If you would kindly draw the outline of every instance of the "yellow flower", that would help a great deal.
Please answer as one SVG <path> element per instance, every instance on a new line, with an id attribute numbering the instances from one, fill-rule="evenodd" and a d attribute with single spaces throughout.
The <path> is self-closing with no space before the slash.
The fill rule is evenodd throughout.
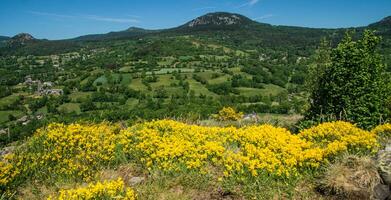
<path id="1" fill-rule="evenodd" d="M 103 183 L 99 182 L 95 183 L 90 183 L 87 187 L 83 187 L 72 189 L 64 190 L 60 190 L 59 195 L 55 197 L 50 196 L 46 199 L 51 200 L 57 199 L 60 200 L 81 200 L 104 199 L 112 199 L 131 200 L 135 200 L 136 196 L 134 192 L 131 188 L 127 188 L 124 186 L 124 182 L 120 179 L 113 181 L 104 181 Z"/>
<path id="2" fill-rule="evenodd" d="M 239 120 L 243 117 L 243 113 L 241 112 L 237 112 L 231 107 L 223 107 L 218 113 L 218 114 L 212 116 L 218 120 L 223 121 L 230 121 L 228 120 L 235 121 Z"/>
<path id="3" fill-rule="evenodd" d="M 195 171 L 204 174 L 220 172 L 219 177 L 226 177 L 234 175 L 240 178 L 267 173 L 276 176 L 297 176 L 301 170 L 318 167 L 331 157 L 347 151 L 373 151 L 379 146 L 376 139 L 376 133 L 391 130 L 388 125 L 379 126 L 370 132 L 361 129 L 347 122 L 329 122 L 304 130 L 298 134 L 293 134 L 286 129 L 267 125 L 257 125 L 240 128 L 230 127 L 207 127 L 196 125 L 191 125 L 171 120 L 159 120 L 137 124 L 125 130 L 119 130 L 118 126 L 106 123 L 94 124 L 72 124 L 68 125 L 53 123 L 44 128 L 37 130 L 35 135 L 19 150 L 0 161 L 0 188 L 7 188 L 16 180 L 25 176 L 35 179 L 42 178 L 42 172 L 55 177 L 81 178 L 85 181 L 93 180 L 98 170 L 114 162 L 118 152 L 123 156 L 127 156 L 150 171 L 157 170 L 166 172 L 187 171 Z M 91 189 L 97 190 L 111 186 L 104 183 L 96 183 Z M 59 194 L 67 194 L 66 190 Z M 110 190 L 109 195 L 115 194 Z"/>
<path id="4" fill-rule="evenodd" d="M 389 123 L 385 123 L 387 124 L 383 124 L 378 126 L 371 130 L 371 132 L 377 135 L 384 134 L 382 135 L 386 136 L 390 137 L 391 135 L 391 124 Z"/>
<path id="5" fill-rule="evenodd" d="M 361 129 L 350 123 L 341 121 L 335 122 L 329 122 L 321 124 L 315 127 L 310 128 L 303 131 L 298 135 L 307 141 L 311 142 L 315 146 L 319 148 L 323 151 L 325 157 L 332 156 L 344 151 L 353 150 L 370 150 L 378 146 L 375 133 L 366 131 Z"/>

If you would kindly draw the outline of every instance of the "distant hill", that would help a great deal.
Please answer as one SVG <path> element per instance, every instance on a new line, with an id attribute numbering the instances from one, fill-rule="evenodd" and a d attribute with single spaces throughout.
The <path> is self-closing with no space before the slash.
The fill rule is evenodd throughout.
<path id="1" fill-rule="evenodd" d="M 387 16 L 389 17 L 386 17 L 379 21 L 369 25 L 369 27 L 378 27 L 391 28 L 391 16 Z"/>
<path id="2" fill-rule="evenodd" d="M 327 37 L 334 41 L 340 40 L 347 28 L 330 29 L 287 26 L 278 26 L 265 23 L 260 23 L 240 14 L 224 12 L 215 12 L 203 15 L 177 27 L 159 30 L 148 30 L 136 27 L 132 27 L 126 30 L 117 32 L 112 32 L 104 34 L 87 35 L 72 39 L 72 41 L 81 41 L 114 40 L 129 39 L 137 37 L 153 36 L 156 37 L 173 36 L 188 35 L 196 35 L 200 37 L 205 37 L 211 40 L 228 42 L 233 45 L 244 45 L 261 46 L 277 48 L 283 48 L 288 45 L 298 47 L 318 45 L 319 41 L 322 37 Z M 366 28 L 377 30 L 387 37 L 391 37 L 391 24 L 390 26 L 391 16 L 380 21 L 364 27 L 356 27 L 358 35 Z"/>
<path id="3" fill-rule="evenodd" d="M 217 12 L 215 13 L 209 13 L 205 15 L 196 18 L 178 27 L 177 29 L 199 30 L 201 29 L 205 30 L 216 29 L 233 28 L 237 28 L 241 27 L 242 28 L 250 25 L 259 24 L 259 23 L 252 20 L 242 15 L 238 14 L 223 12 Z"/>
<path id="4" fill-rule="evenodd" d="M 11 40 L 19 41 L 21 42 L 25 42 L 29 41 L 36 40 L 33 36 L 27 33 L 20 33 L 16 35 L 11 38 Z"/>
<path id="5" fill-rule="evenodd" d="M 82 47 L 75 43 L 75 42 L 63 40 L 57 40 L 53 41 L 44 39 L 38 39 L 34 38 L 31 34 L 25 33 L 21 33 L 9 38 L 1 43 L 3 43 L 0 49 L 0 55 L 30 55 L 28 54 L 37 55 L 45 55 L 57 53 L 61 53 L 73 50 L 76 50 Z"/>
<path id="6" fill-rule="evenodd" d="M 0 48 L 5 46 L 7 42 L 7 40 L 11 39 L 10 38 L 6 36 L 0 36 Z"/>
<path id="7" fill-rule="evenodd" d="M 89 45 L 104 47 L 109 42 L 113 40 L 125 40 L 146 37 L 150 37 L 161 38 L 188 35 L 192 35 L 215 42 L 220 42 L 235 46 L 256 47 L 285 49 L 289 48 L 302 49 L 314 48 L 318 45 L 321 38 L 326 37 L 334 41 L 339 41 L 342 37 L 347 29 L 345 28 L 334 29 L 312 28 L 288 26 L 279 26 L 262 23 L 252 20 L 245 16 L 239 14 L 223 12 L 217 12 L 205 14 L 177 27 L 159 30 L 149 30 L 136 27 L 131 27 L 123 31 L 111 32 L 104 34 L 98 34 L 86 35 L 71 39 L 51 41 L 47 40 L 38 40 L 28 34 L 20 34 L 10 39 L 6 37 L 11 45 L 7 48 L 3 47 L 0 50 L 0 54 L 40 54 L 38 55 L 66 52 L 74 50 L 78 48 L 86 46 L 87 41 Z M 386 17 L 378 22 L 362 27 L 355 28 L 359 34 L 366 28 L 377 30 L 386 40 L 391 39 L 391 17 Z M 101 43 L 93 43 L 96 41 L 101 41 Z M 385 48 L 390 48 L 386 45 Z"/>
<path id="8" fill-rule="evenodd" d="M 111 32 L 104 34 L 94 34 L 82 36 L 72 39 L 70 40 L 77 41 L 86 41 L 103 40 L 118 39 L 132 37 L 134 36 L 138 36 L 150 33 L 157 32 L 153 30 L 148 30 L 136 27 L 130 27 L 129 29 L 122 31 L 115 32 Z"/>
<path id="9" fill-rule="evenodd" d="M 373 23 L 368 26 L 368 28 L 374 29 L 378 31 L 379 31 L 380 34 L 384 35 L 391 35 L 391 16 L 389 16 L 384 18 L 378 22 Z"/>
<path id="10" fill-rule="evenodd" d="M 2 41 L 10 39 L 9 37 L 5 36 L 0 36 L 0 41 Z"/>
<path id="11" fill-rule="evenodd" d="M 19 33 L 8 40 L 7 42 L 9 46 L 22 46 L 26 44 L 27 43 L 35 42 L 38 40 L 31 35 L 27 33 Z"/>

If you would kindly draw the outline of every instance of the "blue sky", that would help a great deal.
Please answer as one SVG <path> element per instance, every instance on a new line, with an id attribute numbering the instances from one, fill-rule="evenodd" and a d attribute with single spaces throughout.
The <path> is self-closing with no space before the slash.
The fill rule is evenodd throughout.
<path id="1" fill-rule="evenodd" d="M 196 17 L 209 12 L 222 11 L 238 13 L 258 21 L 278 25 L 283 25 L 330 28 L 363 26 L 381 19 L 386 16 L 391 15 L 391 0 L 0 0 L 0 35 L 11 36 L 21 32 L 31 33 L 35 38 L 60 39 L 70 38 L 82 35 L 123 30 L 129 27 L 134 26 L 151 29 L 171 28 L 182 24 Z"/>

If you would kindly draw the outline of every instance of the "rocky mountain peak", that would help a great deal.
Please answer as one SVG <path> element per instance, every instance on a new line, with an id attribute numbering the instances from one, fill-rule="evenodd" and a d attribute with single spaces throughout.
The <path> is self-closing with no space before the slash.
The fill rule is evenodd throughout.
<path id="1" fill-rule="evenodd" d="M 216 12 L 218 13 L 209 13 L 205 15 L 199 17 L 185 24 L 187 27 L 192 28 L 202 26 L 223 26 L 242 25 L 251 22 L 251 20 L 250 19 L 239 14 L 220 12 Z"/>
<path id="2" fill-rule="evenodd" d="M 20 33 L 11 38 L 14 40 L 17 40 L 25 42 L 25 41 L 34 40 L 35 38 L 31 35 L 27 33 Z"/>
<path id="3" fill-rule="evenodd" d="M 14 36 L 9 40 L 9 44 L 12 45 L 23 45 L 27 42 L 34 41 L 36 40 L 33 36 L 27 33 L 20 33 Z"/>

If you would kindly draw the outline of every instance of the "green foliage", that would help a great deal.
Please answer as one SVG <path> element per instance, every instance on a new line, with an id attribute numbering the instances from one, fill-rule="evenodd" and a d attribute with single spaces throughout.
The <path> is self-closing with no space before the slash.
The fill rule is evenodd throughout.
<path id="1" fill-rule="evenodd" d="M 225 106 L 232 106 L 245 113 L 303 114 L 308 106 L 306 88 L 318 87 L 318 83 L 323 72 L 316 71 L 324 64 L 323 71 L 331 62 L 331 49 L 324 44 L 326 53 L 319 52 L 317 62 L 310 66 L 311 57 L 321 37 L 326 37 L 334 42 L 341 41 L 344 29 L 328 30 L 278 26 L 272 26 L 251 21 L 247 23 L 241 23 L 236 26 L 206 26 L 200 29 L 181 27 L 167 30 L 151 31 L 134 29 L 99 35 L 92 35 L 71 40 L 52 41 L 36 40 L 12 48 L 0 46 L 0 114 L 0 130 L 11 126 L 11 133 L 20 124 L 16 121 L 23 116 L 45 120 L 70 123 L 78 120 L 97 121 L 106 120 L 110 121 L 148 119 L 171 117 L 177 118 L 204 119 Z M 380 53 L 385 56 L 385 61 L 391 64 L 391 42 L 389 33 L 380 25 L 370 27 L 377 30 L 384 39 L 380 46 Z M 56 98 L 43 95 L 37 91 L 38 83 L 26 83 L 28 77 L 33 81 L 50 82 L 54 84 L 47 89 L 62 89 L 64 95 Z M 304 85 L 304 78 L 309 72 L 313 80 Z M 364 28 L 358 28 L 354 38 L 363 33 Z M 22 138 L 31 134 L 30 130 L 22 137 L 17 136 L 20 131 L 15 131 L 16 138 Z M 391 109 L 391 99 L 387 105 Z M 336 117 L 328 116 L 331 120 Z M 212 20 L 219 19 L 212 16 Z"/>
<path id="2" fill-rule="evenodd" d="M 320 86 L 321 80 L 325 73 L 327 67 L 331 65 L 331 51 L 330 42 L 325 39 L 327 38 L 323 38 L 320 43 L 320 47 L 316 50 L 315 55 L 315 60 L 313 64 L 309 65 L 308 70 L 308 75 L 305 83 L 307 89 L 308 87 L 308 91 L 312 92 L 311 94 L 313 98 L 319 95 L 320 94 L 315 93 Z"/>
<path id="3" fill-rule="evenodd" d="M 352 38 L 351 33 L 347 33 L 345 37 L 337 47 L 331 50 L 330 59 L 330 64 L 328 60 L 330 50 L 323 47 L 319 50 L 318 63 L 315 70 L 318 75 L 313 77 L 313 87 L 311 93 L 311 105 L 307 118 L 328 118 L 352 121 L 356 123 L 361 127 L 370 128 L 377 124 L 386 117 L 385 103 L 390 91 L 386 86 L 384 65 L 380 56 L 377 51 L 377 47 L 380 42 L 380 37 L 376 36 L 373 31 L 365 31 L 363 37 L 355 42 Z"/>
<path id="4" fill-rule="evenodd" d="M 89 111 L 96 109 L 96 107 L 94 103 L 93 103 L 91 99 L 88 99 L 88 100 L 80 104 L 80 109 L 82 112 Z"/>
<path id="5" fill-rule="evenodd" d="M 230 93 L 237 93 L 237 91 L 232 87 L 230 83 L 224 82 L 226 83 L 214 84 L 209 84 L 207 85 L 207 89 L 217 94 L 222 95 L 228 95 Z"/>

